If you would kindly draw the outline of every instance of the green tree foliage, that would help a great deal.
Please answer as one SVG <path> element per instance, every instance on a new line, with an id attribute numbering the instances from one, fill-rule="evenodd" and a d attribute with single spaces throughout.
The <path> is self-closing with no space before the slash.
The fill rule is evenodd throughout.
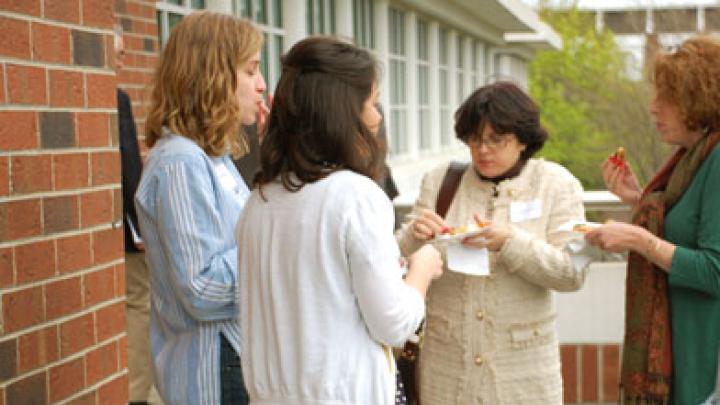
<path id="1" fill-rule="evenodd" d="M 633 168 L 641 179 L 647 179 L 667 152 L 658 143 L 647 108 L 650 95 L 645 81 L 639 82 L 631 80 L 626 73 L 626 56 L 618 47 L 612 32 L 605 30 L 596 32 L 594 15 L 572 8 L 561 12 L 541 11 L 545 20 L 562 36 L 563 48 L 558 51 L 544 51 L 537 54 L 530 67 L 530 92 L 541 108 L 541 118 L 551 137 L 542 152 L 543 157 L 564 165 L 580 179 L 586 189 L 604 189 L 599 165 L 620 145 L 626 148 Z"/>

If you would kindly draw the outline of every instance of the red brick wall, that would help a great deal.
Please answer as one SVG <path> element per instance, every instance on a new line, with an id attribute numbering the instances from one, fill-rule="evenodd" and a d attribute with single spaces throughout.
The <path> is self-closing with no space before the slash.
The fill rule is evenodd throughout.
<path id="1" fill-rule="evenodd" d="M 127 87 L 142 125 L 141 93 L 155 62 L 157 49 L 154 1 L 127 0 L 0 0 L 0 404 L 45 404 L 66 401 L 91 404 L 123 404 L 127 402 L 124 269 L 121 200 L 115 86 Z M 127 71 L 120 72 L 119 81 L 113 69 L 113 24 L 120 23 L 126 28 Z"/>
<path id="2" fill-rule="evenodd" d="M 565 404 L 617 403 L 619 395 L 619 383 L 621 350 L 619 344 L 608 344 L 600 345 L 588 344 L 582 345 L 562 344 L 561 349 L 562 372 L 564 387 L 564 400 Z"/>

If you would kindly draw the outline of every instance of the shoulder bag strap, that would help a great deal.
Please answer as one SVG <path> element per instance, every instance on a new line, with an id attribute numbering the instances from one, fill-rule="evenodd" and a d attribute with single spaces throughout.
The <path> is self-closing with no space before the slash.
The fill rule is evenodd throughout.
<path id="1" fill-rule="evenodd" d="M 453 161 L 449 165 L 442 182 L 437 199 L 435 210 L 437 214 L 444 218 L 455 195 L 459 186 L 462 176 L 468 167 L 468 163 L 457 162 Z"/>

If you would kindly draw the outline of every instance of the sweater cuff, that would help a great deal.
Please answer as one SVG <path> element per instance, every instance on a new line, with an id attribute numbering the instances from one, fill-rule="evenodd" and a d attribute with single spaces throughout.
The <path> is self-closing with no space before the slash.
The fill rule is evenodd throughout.
<path id="1" fill-rule="evenodd" d="M 505 243 L 499 252 L 499 257 L 507 266 L 508 271 L 512 273 L 525 266 L 526 257 L 528 257 L 527 252 L 531 249 L 531 245 L 533 240 L 533 236 L 527 232 L 519 229 L 513 229 L 513 234 Z"/>
<path id="2" fill-rule="evenodd" d="M 670 285 L 697 288 L 695 284 L 696 278 L 689 272 L 686 270 L 694 267 L 694 256 L 693 252 L 686 248 L 681 246 L 676 246 L 676 248 L 672 258 L 668 281 Z"/>

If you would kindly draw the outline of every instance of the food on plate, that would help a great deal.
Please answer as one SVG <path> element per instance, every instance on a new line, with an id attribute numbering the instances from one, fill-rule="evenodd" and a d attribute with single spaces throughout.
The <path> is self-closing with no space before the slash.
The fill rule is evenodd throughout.
<path id="1" fill-rule="evenodd" d="M 626 153 L 624 147 L 620 146 L 621 147 L 618 147 L 615 153 L 608 158 L 608 160 L 618 167 L 624 167 L 626 164 Z"/>
<path id="2" fill-rule="evenodd" d="M 591 229 L 591 227 L 586 224 L 580 223 L 576 224 L 572 227 L 573 232 L 588 233 Z"/>
<path id="3" fill-rule="evenodd" d="M 474 224 L 468 225 L 463 225 L 455 227 L 446 227 L 441 231 L 441 235 L 451 235 L 449 236 L 461 235 L 467 233 L 476 231 L 479 229 L 487 227 L 491 224 L 489 221 L 482 221 L 476 219 Z"/>

